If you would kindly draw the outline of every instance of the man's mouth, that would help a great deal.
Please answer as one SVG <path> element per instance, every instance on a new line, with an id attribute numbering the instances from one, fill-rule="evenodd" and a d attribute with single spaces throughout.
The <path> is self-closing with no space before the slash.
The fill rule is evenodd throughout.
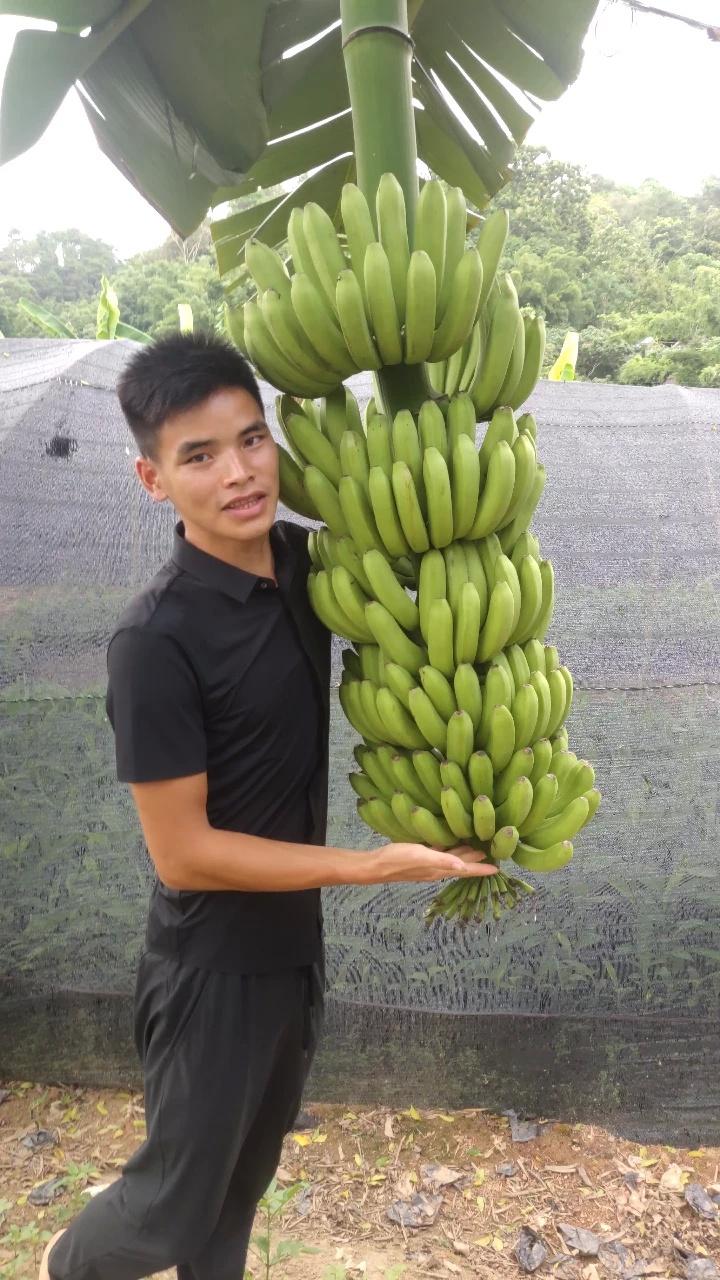
<path id="1" fill-rule="evenodd" d="M 249 509 L 257 505 L 263 499 L 265 495 L 261 493 L 256 493 L 245 497 L 236 499 L 225 505 L 223 510 L 245 509 Z"/>

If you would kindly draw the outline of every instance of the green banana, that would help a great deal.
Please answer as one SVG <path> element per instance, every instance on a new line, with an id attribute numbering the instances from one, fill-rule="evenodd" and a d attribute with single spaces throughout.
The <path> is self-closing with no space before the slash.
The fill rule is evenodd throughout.
<path id="1" fill-rule="evenodd" d="M 510 552 L 515 545 L 519 536 L 526 531 L 542 495 L 546 481 L 546 470 L 543 464 L 537 465 L 530 493 L 524 504 L 519 508 L 513 520 L 503 527 L 499 535 L 503 551 Z"/>
<path id="2" fill-rule="evenodd" d="M 319 569 L 324 567 L 318 551 L 317 539 L 318 531 L 312 530 L 308 532 L 308 551 L 313 567 Z M 351 650 L 343 650 L 343 658 L 346 653 L 351 653 Z"/>
<path id="3" fill-rule="evenodd" d="M 330 216 L 318 203 L 310 201 L 303 208 L 303 231 L 307 248 L 320 284 L 331 307 L 335 307 L 336 280 L 339 274 L 348 267 Z"/>
<path id="4" fill-rule="evenodd" d="M 552 670 L 560 667 L 558 649 L 554 646 L 544 645 L 545 664 L 545 668 L 547 675 Z"/>
<path id="5" fill-rule="evenodd" d="M 439 806 L 442 786 L 442 779 L 439 762 L 431 751 L 425 749 L 413 751 L 411 757 L 413 766 L 421 783 L 433 798 L 435 805 Z"/>
<path id="6" fill-rule="evenodd" d="M 424 738 L 417 728 L 413 720 L 400 701 L 388 687 L 384 686 L 377 690 L 376 699 L 377 711 L 381 721 L 386 730 L 386 738 L 408 749 L 415 749 L 424 745 Z"/>
<path id="7" fill-rule="evenodd" d="M 509 825 L 497 829 L 491 843 L 490 854 L 491 859 L 496 862 L 508 859 L 513 856 L 519 842 L 519 834 L 516 827 Z"/>
<path id="8" fill-rule="evenodd" d="M 453 517 L 453 536 L 456 541 L 470 535 L 477 518 L 480 485 L 480 470 L 479 457 L 473 442 L 466 433 L 461 433 L 452 449 L 452 471 L 451 494 Z"/>
<path id="9" fill-rule="evenodd" d="M 433 447 L 439 451 L 447 464 L 449 457 L 449 450 L 446 426 L 444 416 L 437 402 L 433 400 L 425 400 L 421 406 L 418 417 L 418 435 L 423 452 Z"/>
<path id="10" fill-rule="evenodd" d="M 532 747 L 534 760 L 533 768 L 530 777 L 531 782 L 534 788 L 537 788 L 540 778 L 546 775 L 551 766 L 552 756 L 552 745 L 548 738 L 541 738 L 534 742 Z"/>
<path id="11" fill-rule="evenodd" d="M 479 418 L 489 417 L 496 403 L 510 364 L 515 340 L 518 314 L 517 294 L 508 275 L 512 288 L 502 292 L 492 315 L 485 351 L 478 369 L 478 376 L 469 390 Z"/>
<path id="12" fill-rule="evenodd" d="M 494 661 L 486 673 L 482 701 L 482 710 L 480 726 L 478 732 L 480 742 L 485 745 L 489 737 L 492 713 L 495 706 L 504 705 L 509 709 L 514 695 L 510 679 L 503 665 Z"/>
<path id="13" fill-rule="evenodd" d="M 457 708 L 466 711 L 472 722 L 474 734 L 477 734 L 480 726 L 482 711 L 482 693 L 479 679 L 476 671 L 472 663 L 465 662 L 457 666 L 453 679 L 454 692 Z"/>
<path id="14" fill-rule="evenodd" d="M 421 806 L 417 806 L 412 810 L 411 819 L 416 834 L 420 841 L 428 846 L 449 849 L 457 845 L 458 841 L 445 821 L 440 817 Z"/>
<path id="15" fill-rule="evenodd" d="M 537 447 L 537 425 L 533 414 L 529 412 L 525 412 L 517 420 L 518 431 L 528 434 Z"/>
<path id="16" fill-rule="evenodd" d="M 493 796 L 496 806 L 506 802 L 512 788 L 519 778 L 525 777 L 529 780 L 533 769 L 534 761 L 533 751 L 529 746 L 515 750 L 508 763 L 495 779 Z"/>
<path id="17" fill-rule="evenodd" d="M 332 547 L 332 557 L 335 563 L 343 564 L 356 580 L 362 589 L 368 596 L 372 596 L 373 590 L 365 572 L 362 560 L 356 551 L 353 541 L 349 536 L 335 537 Z"/>
<path id="18" fill-rule="evenodd" d="M 496 822 L 499 827 L 511 826 L 519 829 L 523 821 L 529 813 L 533 802 L 533 788 L 527 776 L 521 776 L 511 785 L 507 798 L 496 809 Z"/>
<path id="19" fill-rule="evenodd" d="M 336 284 L 335 297 L 335 304 L 342 334 L 350 357 L 358 369 L 378 371 L 382 366 L 383 360 L 369 328 L 361 288 L 354 271 L 346 269 L 339 273 Z"/>
<path id="20" fill-rule="evenodd" d="M 307 492 L 304 485 L 303 472 L 288 452 L 278 445 L 279 485 L 279 495 L 282 502 L 292 510 L 312 520 L 319 520 L 321 517 L 314 503 Z"/>
<path id="21" fill-rule="evenodd" d="M 328 629 L 355 642 L 364 639 L 363 635 L 356 632 L 350 620 L 340 607 L 332 590 L 330 576 L 325 569 L 308 574 L 308 593 L 311 603 L 316 614 Z"/>
<path id="22" fill-rule="evenodd" d="M 383 544 L 376 526 L 368 498 L 358 481 L 352 476 L 345 475 L 341 477 L 338 488 L 338 493 L 341 510 L 349 533 L 353 540 L 358 551 L 362 553 L 367 550 L 373 548 L 383 551 Z"/>
<path id="23" fill-rule="evenodd" d="M 439 714 L 447 722 L 458 709 L 452 686 L 444 674 L 434 666 L 426 665 L 421 668 L 419 672 L 420 682 Z"/>
<path id="24" fill-rule="evenodd" d="M 494 787 L 494 778 L 492 762 L 485 751 L 475 751 L 470 757 L 467 767 L 467 773 L 471 788 L 475 796 L 481 795 L 488 796 L 492 799 Z"/>
<path id="25" fill-rule="evenodd" d="M 534 740 L 536 724 L 537 724 L 539 703 L 538 696 L 532 685 L 529 683 L 524 685 L 518 690 L 512 703 L 511 710 L 515 725 L 515 735 L 516 749 L 528 746 Z"/>
<path id="26" fill-rule="evenodd" d="M 433 344 L 437 298 L 437 291 L 435 270 L 429 255 L 421 250 L 415 250 L 410 257 L 406 286 L 404 343 L 405 363 L 411 365 L 427 361 Z"/>
<path id="27" fill-rule="evenodd" d="M 527 529 L 520 537 L 512 549 L 511 558 L 519 574 L 521 563 L 525 556 L 530 555 L 539 563 L 540 559 L 540 552 L 539 539 Z"/>
<path id="28" fill-rule="evenodd" d="M 358 646 L 358 653 L 361 671 L 361 678 L 370 680 L 379 688 L 383 682 L 384 667 L 379 646 L 373 643 L 363 643 Z"/>
<path id="29" fill-rule="evenodd" d="M 294 275 L 303 274 L 307 276 L 317 288 L 322 288 L 305 238 L 303 212 L 302 207 L 295 207 L 290 214 L 287 229 L 287 238 L 294 269 Z"/>
<path id="30" fill-rule="evenodd" d="M 324 296 L 309 276 L 301 271 L 292 276 L 291 287 L 291 299 L 294 310 L 303 331 L 318 357 L 325 362 L 343 378 L 360 369 L 351 358 L 342 332 L 334 313 L 325 300 Z"/>
<path id="31" fill-rule="evenodd" d="M 406 793 L 415 805 L 420 805 L 436 813 L 441 813 L 441 805 L 434 795 L 430 793 L 421 781 L 408 755 L 403 753 L 393 755 L 392 763 L 395 780 L 398 788 Z"/>
<path id="32" fill-rule="evenodd" d="M 365 438 L 354 431 L 349 430 L 344 432 L 339 445 L 339 458 L 341 473 L 355 478 L 367 494 L 369 486 L 369 463 Z"/>
<path id="33" fill-rule="evenodd" d="M 537 459 L 535 447 L 527 435 L 519 434 L 512 446 L 515 462 L 515 480 L 511 502 L 503 518 L 503 525 L 510 523 L 519 511 L 524 510 L 527 502 L 530 497 L 536 477 Z"/>
<path id="34" fill-rule="evenodd" d="M 284 390 L 300 396 L 321 394 L 337 385 L 340 378 L 329 377 L 321 379 L 312 377 L 292 363 L 276 344 L 264 319 L 259 303 L 251 300 L 244 305 L 244 337 L 249 355 L 253 363 L 272 384 Z"/>
<path id="35" fill-rule="evenodd" d="M 424 488 L 422 476 L 422 451 L 415 422 L 409 410 L 400 410 L 394 418 L 392 428 L 392 445 L 394 462 L 401 461 L 406 463 L 411 473 L 421 508 L 424 501 Z"/>
<path id="36" fill-rule="evenodd" d="M 419 686 L 409 692 L 409 710 L 425 740 L 430 746 L 434 747 L 445 755 L 447 746 L 447 724 L 438 713 L 424 689 Z"/>
<path id="37" fill-rule="evenodd" d="M 540 377 L 545 350 L 546 338 L 545 322 L 539 315 L 525 320 L 525 347 L 523 368 L 520 377 L 509 401 L 512 408 L 517 409 L 525 402 L 534 389 Z"/>
<path id="38" fill-rule="evenodd" d="M 395 817 L 402 827 L 406 834 L 405 838 L 411 841 L 415 840 L 416 834 L 412 822 L 412 811 L 415 806 L 408 796 L 403 791 L 396 791 L 391 799 L 391 807 Z"/>
<path id="39" fill-rule="evenodd" d="M 368 777 L 362 773 L 353 772 L 348 775 L 348 779 L 353 789 L 360 799 L 368 801 L 379 798 L 377 789 Z"/>
<path id="40" fill-rule="evenodd" d="M 539 614 L 542 607 L 543 593 L 542 577 L 539 565 L 535 558 L 528 555 L 521 561 L 518 574 L 520 583 L 521 597 L 521 607 L 517 625 L 512 636 L 514 643 L 522 644 L 533 632 L 535 621 Z"/>
<path id="41" fill-rule="evenodd" d="M 490 729 L 487 745 L 487 752 L 492 762 L 494 773 L 500 773 L 510 761 L 515 749 L 515 731 L 513 718 L 509 709 L 502 704 L 493 708 L 490 720 Z"/>
<path id="42" fill-rule="evenodd" d="M 475 659 L 479 643 L 481 610 L 480 600 L 475 586 L 467 581 L 461 589 L 460 598 L 454 621 L 454 654 L 456 666 L 472 663 Z"/>
<path id="43" fill-rule="evenodd" d="M 546 728 L 547 735 L 551 737 L 556 733 L 565 717 L 567 700 L 567 688 L 559 669 L 555 669 L 548 674 L 547 681 L 550 689 L 551 705 L 550 719 Z"/>
<path id="44" fill-rule="evenodd" d="M 333 535 L 339 538 L 347 535 L 349 531 L 348 526 L 339 501 L 338 491 L 324 473 L 313 465 L 307 465 L 303 473 L 303 480 L 305 488 L 311 500 L 325 523 Z"/>
<path id="45" fill-rule="evenodd" d="M 414 676 L 427 661 L 427 653 L 410 639 L 398 624 L 390 612 L 378 601 L 372 600 L 365 608 L 365 617 L 369 628 L 382 651 L 384 659 L 404 667 Z"/>
<path id="46" fill-rule="evenodd" d="M 263 318 L 273 340 L 280 351 L 309 379 L 331 380 L 336 376 L 327 364 L 319 359 L 305 336 L 298 322 L 289 297 L 281 297 L 276 291 L 268 289 L 258 296 Z"/>
<path id="47" fill-rule="evenodd" d="M 566 694 L 565 719 L 569 715 L 572 705 L 574 693 L 574 684 L 572 676 L 568 668 L 561 664 L 558 668 L 565 682 L 566 688 Z"/>
<path id="48" fill-rule="evenodd" d="M 596 813 L 602 798 L 601 793 L 596 786 L 584 793 L 585 798 L 588 802 L 588 814 L 582 826 L 586 825 Z"/>
<path id="49" fill-rule="evenodd" d="M 443 285 L 437 308 L 439 319 L 444 316 L 449 303 L 455 304 L 453 289 L 453 279 L 455 270 L 465 251 L 467 223 L 467 209 L 465 196 L 461 186 L 448 186 L 445 191 L 446 201 L 446 225 Z"/>
<path id="50" fill-rule="evenodd" d="M 556 798 L 549 812 L 549 817 L 563 809 L 578 796 L 585 795 L 593 788 L 595 779 L 595 771 L 588 760 L 578 760 L 571 770 L 564 777 Z"/>
<path id="51" fill-rule="evenodd" d="M 438 297 L 443 296 L 447 226 L 447 203 L 444 187 L 436 178 L 425 182 L 420 191 L 416 208 L 413 249 L 426 251 L 434 267 L 436 277 Z"/>
<path id="52" fill-rule="evenodd" d="M 432 545 L 439 548 L 447 546 L 453 540 L 453 513 L 450 480 L 446 462 L 439 450 L 433 447 L 426 447 L 423 458 L 423 476 L 428 512 L 429 537 Z"/>
<path id="53" fill-rule="evenodd" d="M 462 545 L 465 556 L 467 579 L 472 582 L 477 591 L 480 602 L 480 608 L 481 626 L 486 619 L 488 604 L 488 585 L 487 580 L 478 549 L 477 543 L 466 541 Z"/>
<path id="54" fill-rule="evenodd" d="M 425 552 L 420 561 L 418 592 L 418 599 L 420 630 L 424 640 L 428 643 L 428 628 L 430 607 L 434 600 L 445 600 L 447 596 L 447 580 L 446 563 L 442 552 L 437 549 L 432 549 Z"/>
<path id="55" fill-rule="evenodd" d="M 477 242 L 477 249 L 483 261 L 483 285 L 480 301 L 480 308 L 485 305 L 492 287 L 508 234 L 509 220 L 507 210 L 498 209 L 485 218 L 482 224 Z"/>
<path id="56" fill-rule="evenodd" d="M 338 485 L 342 474 L 338 455 L 328 439 L 302 414 L 290 414 L 285 421 L 285 430 L 296 452 L 304 458 L 305 462 L 318 468 L 331 482 L 334 486 Z"/>
<path id="57" fill-rule="evenodd" d="M 568 733 L 566 727 L 563 727 L 550 738 L 553 756 L 559 752 L 568 749 Z"/>
<path id="58" fill-rule="evenodd" d="M 392 486 L 399 518 L 403 533 L 412 551 L 419 553 L 427 551 L 431 545 L 412 475 L 408 465 L 402 461 L 397 461 L 393 464 L 392 477 Z"/>
<path id="59" fill-rule="evenodd" d="M 468 538 L 477 540 L 486 537 L 497 529 L 501 524 L 508 505 L 511 500 L 515 478 L 515 459 L 511 447 L 504 441 L 498 441 L 490 455 L 487 473 L 473 522 L 468 533 Z"/>
<path id="60" fill-rule="evenodd" d="M 525 356 L 525 328 L 523 316 L 518 309 L 514 342 L 505 378 L 498 394 L 497 405 L 509 405 L 522 374 Z"/>
<path id="61" fill-rule="evenodd" d="M 430 361 L 446 359 L 463 346 L 472 331 L 476 318 L 482 286 L 482 261 L 477 251 L 473 248 L 465 251 L 454 271 L 450 288 L 453 303 L 448 306 L 435 334 L 430 354 Z"/>
<path id="62" fill-rule="evenodd" d="M 331 574 L 332 589 L 338 604 L 351 623 L 356 635 L 368 643 L 372 643 L 373 638 L 364 617 L 364 609 L 367 598 L 357 584 L 355 580 L 344 566 L 336 565 Z"/>
<path id="63" fill-rule="evenodd" d="M 561 869 L 573 858 L 573 845 L 568 839 L 542 850 L 537 849 L 523 842 L 519 842 L 512 856 L 514 861 L 525 870 L 544 872 Z"/>
<path id="64" fill-rule="evenodd" d="M 465 809 L 457 792 L 452 787 L 444 786 L 441 793 L 441 803 L 444 816 L 447 823 L 454 836 L 461 840 L 473 837 L 475 833 L 471 814 Z"/>
<path id="65" fill-rule="evenodd" d="M 417 687 L 417 683 L 405 668 L 394 662 L 386 662 L 383 669 L 384 681 L 406 709 L 409 709 L 409 694 L 412 689 Z"/>
<path id="66" fill-rule="evenodd" d="M 578 796 L 560 813 L 543 821 L 539 826 L 527 832 L 533 847 L 537 849 L 547 849 L 559 842 L 572 840 L 587 819 L 589 810 L 589 804 L 585 795 Z"/>
<path id="67" fill-rule="evenodd" d="M 485 663 L 504 647 L 512 633 L 514 614 L 514 603 L 512 591 L 506 582 L 500 581 L 494 586 L 491 592 L 486 620 L 480 633 L 476 661 Z"/>
<path id="68" fill-rule="evenodd" d="M 410 549 L 401 526 L 394 496 L 391 480 L 385 469 L 379 466 L 371 466 L 369 474 L 369 499 L 376 525 L 383 545 L 388 554 L 394 559 L 408 554 Z"/>
<path id="69" fill-rule="evenodd" d="M 362 292 L 364 305 L 366 306 L 364 278 L 364 260 L 367 247 L 376 239 L 372 217 L 366 198 L 358 186 L 353 183 L 347 183 L 342 187 L 340 206 L 342 220 L 346 236 L 348 251 L 353 271 L 357 278 Z"/>
<path id="70" fill-rule="evenodd" d="M 384 722 L 378 711 L 376 699 L 378 690 L 376 685 L 370 680 L 364 679 L 360 684 L 360 703 L 367 722 L 371 727 L 373 734 L 373 738 L 380 742 L 385 742 L 390 735 Z"/>
<path id="71" fill-rule="evenodd" d="M 408 631 L 416 630 L 419 624 L 419 611 L 416 604 L 400 585 L 386 558 L 374 548 L 364 553 L 362 560 L 363 569 L 376 599 L 387 608 L 401 627 Z"/>
<path id="72" fill-rule="evenodd" d="M 456 762 L 464 770 L 473 751 L 474 743 L 474 732 L 472 722 L 467 712 L 457 709 L 448 720 L 447 729 L 447 740 L 446 755 L 448 760 Z"/>
<path id="73" fill-rule="evenodd" d="M 479 322 L 474 325 L 470 336 L 463 348 L 464 362 L 459 383 L 459 391 L 467 392 L 475 380 L 477 376 L 482 354 L 482 330 Z"/>
<path id="74" fill-rule="evenodd" d="M 542 643 L 535 638 L 531 638 L 523 646 L 530 673 L 538 672 L 544 675 L 546 670 L 544 649 Z"/>
<path id="75" fill-rule="evenodd" d="M 368 801 L 359 801 L 357 806 L 358 812 L 367 825 L 393 842 L 407 843 L 408 837 L 404 829 L 397 820 L 390 805 L 384 799 L 379 798 Z"/>
<path id="76" fill-rule="evenodd" d="M 386 253 L 389 263 L 393 294 L 397 310 L 398 323 L 402 326 L 405 321 L 407 276 L 410 258 L 405 201 L 402 187 L 394 174 L 387 171 L 381 176 L 376 193 L 376 212 L 379 239 Z"/>
<path id="77" fill-rule="evenodd" d="M 474 407 L 470 396 L 465 393 L 459 393 L 452 397 L 448 406 L 446 419 L 447 439 L 451 458 L 454 449 L 461 437 L 467 436 L 471 443 L 475 445 L 476 428 Z"/>
<path id="78" fill-rule="evenodd" d="M 290 298 L 290 276 L 279 252 L 253 237 L 245 243 L 245 259 L 246 265 L 255 283 L 259 294 L 267 290 L 273 290 L 282 297 Z"/>
<path id="79" fill-rule="evenodd" d="M 393 462 L 390 427 L 384 414 L 377 412 L 367 426 L 366 432 L 368 459 L 371 467 L 381 467 L 390 478 Z"/>
<path id="80" fill-rule="evenodd" d="M 497 445 L 503 441 L 511 447 L 517 437 L 517 430 L 514 415 L 511 409 L 507 407 L 500 407 L 494 411 L 486 429 L 479 452 L 479 457 L 481 472 L 481 478 L 484 478 L 488 470 L 491 456 Z"/>
<path id="81" fill-rule="evenodd" d="M 450 760 L 440 762 L 440 775 L 443 786 L 453 788 L 459 796 L 466 811 L 472 812 L 473 797 L 467 783 L 463 769 L 456 761 Z"/>
<path id="82" fill-rule="evenodd" d="M 339 700 L 343 711 L 350 724 L 368 741 L 375 741 L 373 731 L 365 717 L 360 700 L 360 681 L 354 680 L 342 680 L 338 688 Z"/>
<path id="83" fill-rule="evenodd" d="M 496 826 L 495 817 L 495 810 L 490 798 L 484 794 L 479 794 L 474 797 L 472 808 L 474 829 L 477 836 L 483 842 L 491 841 L 495 833 Z"/>
<path id="84" fill-rule="evenodd" d="M 452 542 L 445 547 L 442 552 L 445 563 L 447 584 L 446 595 L 454 616 L 456 615 L 463 586 L 468 582 L 467 558 L 463 545 L 457 542 Z"/>
<path id="85" fill-rule="evenodd" d="M 455 669 L 453 635 L 454 625 L 452 611 L 448 602 L 445 598 L 433 600 L 429 606 L 428 619 L 428 633 L 427 642 L 430 665 L 437 669 L 450 679 L 453 675 Z"/>
<path id="86" fill-rule="evenodd" d="M 446 396 L 451 397 L 455 395 L 459 389 L 460 381 L 466 358 L 466 343 L 471 339 L 467 339 L 445 362 L 445 370 L 443 380 L 443 391 Z"/>
<path id="87" fill-rule="evenodd" d="M 531 673 L 529 682 L 535 690 L 538 697 L 538 716 L 534 733 L 534 738 L 545 738 L 552 710 L 550 688 L 546 677 L 540 670 Z"/>
<path id="88" fill-rule="evenodd" d="M 513 598 L 513 631 L 516 629 L 520 614 L 521 606 L 521 590 L 517 572 L 509 557 L 502 553 L 495 561 L 494 569 L 495 575 L 495 584 L 505 581 L 510 588 Z"/>
<path id="89" fill-rule="evenodd" d="M 555 775 L 548 773 L 541 777 L 533 787 L 532 804 L 524 820 L 518 824 L 518 829 L 522 837 L 540 825 L 548 815 L 557 795 L 558 785 Z"/>
<path id="90" fill-rule="evenodd" d="M 369 245 L 366 251 L 364 263 L 365 288 L 370 319 L 376 344 L 384 365 L 393 365 L 402 363 L 403 351 L 400 327 L 394 295 L 390 265 L 384 247 L 376 241 Z"/>

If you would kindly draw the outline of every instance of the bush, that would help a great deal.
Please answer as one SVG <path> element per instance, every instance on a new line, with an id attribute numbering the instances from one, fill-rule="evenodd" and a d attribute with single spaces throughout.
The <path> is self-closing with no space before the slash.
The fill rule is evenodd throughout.
<path id="1" fill-rule="evenodd" d="M 720 387 L 720 364 L 706 366 L 700 373 L 699 378 L 700 385 L 704 387 Z"/>
<path id="2" fill-rule="evenodd" d="M 648 386 L 661 384 L 667 380 L 671 373 L 671 365 L 666 352 L 659 352 L 649 356 L 635 355 L 629 358 L 622 366 L 619 371 L 618 380 L 621 384 L 626 384 Z"/>
<path id="3" fill-rule="evenodd" d="M 594 379 L 615 380 L 621 367 L 631 355 L 631 345 L 620 335 L 610 330 L 601 329 L 594 326 L 589 326 L 580 332 L 577 368 L 577 374 L 583 378 Z"/>

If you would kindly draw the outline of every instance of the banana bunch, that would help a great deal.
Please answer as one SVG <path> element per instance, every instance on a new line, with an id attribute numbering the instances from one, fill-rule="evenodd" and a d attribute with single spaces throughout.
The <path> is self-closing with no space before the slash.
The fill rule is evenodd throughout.
<path id="1" fill-rule="evenodd" d="M 299 397 L 322 396 L 334 390 L 346 377 L 361 370 L 378 371 L 382 366 L 453 360 L 472 336 L 474 360 L 463 361 L 463 380 L 468 386 L 476 372 L 479 355 L 479 313 L 490 294 L 507 232 L 507 214 L 500 210 L 486 220 L 478 247 L 466 248 L 467 205 L 461 188 L 446 188 L 436 179 L 425 182 L 419 195 L 412 244 L 408 232 L 403 191 L 394 175 L 386 172 L 378 183 L 374 216 L 362 191 L 352 182 L 343 187 L 341 202 L 342 236 L 338 235 L 328 214 L 314 201 L 290 213 L 287 238 L 294 271 L 291 276 L 280 254 L 256 239 L 248 242 L 245 261 L 258 292 L 242 310 L 225 313 L 229 333 L 273 385 Z"/>

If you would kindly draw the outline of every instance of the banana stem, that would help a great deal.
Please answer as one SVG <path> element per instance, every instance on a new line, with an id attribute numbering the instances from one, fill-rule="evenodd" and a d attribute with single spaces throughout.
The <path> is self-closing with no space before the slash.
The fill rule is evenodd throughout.
<path id="1" fill-rule="evenodd" d="M 403 189 L 409 237 L 412 244 L 418 188 L 416 135 L 413 104 L 411 70 L 413 45 L 408 28 L 408 0 L 341 0 L 343 54 L 352 112 L 358 186 L 363 190 L 375 220 L 375 198 L 379 180 L 384 172 L 393 172 Z M 376 375 L 383 410 L 390 418 L 402 408 L 417 414 L 422 402 L 433 395 L 424 365 L 383 367 Z"/>

